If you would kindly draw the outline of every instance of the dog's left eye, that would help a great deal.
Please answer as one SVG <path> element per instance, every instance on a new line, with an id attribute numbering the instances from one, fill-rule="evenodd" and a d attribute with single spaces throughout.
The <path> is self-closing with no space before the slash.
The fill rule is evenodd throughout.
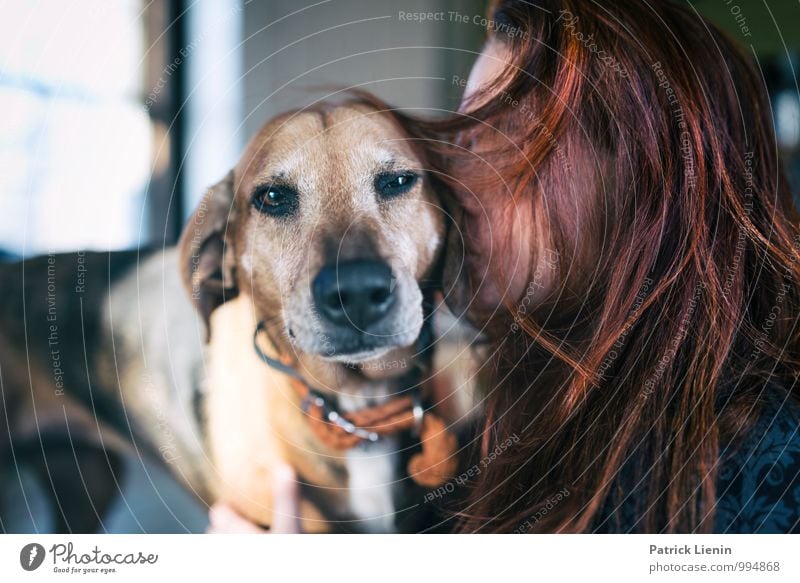
<path id="1" fill-rule="evenodd" d="M 297 192 L 288 186 L 278 185 L 265 185 L 267 186 L 258 187 L 253 194 L 251 203 L 254 208 L 260 212 L 275 217 L 283 217 L 292 214 L 296 211 L 298 203 L 298 196 Z"/>
<path id="2" fill-rule="evenodd" d="M 417 175 L 411 172 L 403 172 L 399 173 L 383 173 L 378 175 L 375 179 L 374 185 L 377 193 L 384 198 L 391 198 L 399 196 L 409 191 L 416 183 L 418 179 Z"/>

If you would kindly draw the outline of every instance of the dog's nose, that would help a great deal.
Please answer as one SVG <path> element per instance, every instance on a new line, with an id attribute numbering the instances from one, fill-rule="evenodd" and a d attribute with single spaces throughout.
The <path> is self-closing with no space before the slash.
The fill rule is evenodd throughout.
<path id="1" fill-rule="evenodd" d="M 327 320 L 338 325 L 348 325 L 361 330 L 383 318 L 394 305 L 395 299 L 392 271 L 387 264 L 375 261 L 357 260 L 330 265 L 323 268 L 312 282 L 313 298 L 320 315 Z"/>

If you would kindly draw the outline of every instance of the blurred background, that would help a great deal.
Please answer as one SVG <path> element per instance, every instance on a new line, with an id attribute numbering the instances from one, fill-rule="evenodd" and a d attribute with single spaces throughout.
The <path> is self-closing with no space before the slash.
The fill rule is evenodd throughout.
<path id="1" fill-rule="evenodd" d="M 452 76 L 466 77 L 486 34 L 475 17 L 485 13 L 485 0 L 70 0 L 14 1 L 0 6 L 0 236 L 0 261 L 77 249 L 112 250 L 171 245 L 206 187 L 220 179 L 236 161 L 247 139 L 269 116 L 310 103 L 335 87 L 358 87 L 374 92 L 394 105 L 434 115 L 457 107 L 461 91 Z M 800 5 L 796 1 L 698 0 L 691 4 L 740 41 L 759 66 L 770 92 L 779 145 L 797 193 L 800 182 L 800 105 L 796 64 L 800 56 Z M 122 488 L 129 494 L 106 525 L 111 532 L 203 530 L 205 513 L 158 469 L 146 470 L 133 463 Z M 48 510 L 37 507 L 36 486 L 21 476 L 12 484 L 0 484 L 0 503 L 6 507 L 3 531 L 47 530 L 44 517 L 37 522 L 30 517 Z M 468 18 L 409 23 L 400 12 L 456 12 Z M 146 503 L 156 495 L 170 511 Z M 14 503 L 22 493 L 26 508 Z"/>

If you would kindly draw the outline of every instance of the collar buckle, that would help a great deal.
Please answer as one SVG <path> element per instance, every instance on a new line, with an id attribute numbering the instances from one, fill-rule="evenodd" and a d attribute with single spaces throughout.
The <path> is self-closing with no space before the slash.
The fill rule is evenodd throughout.
<path id="1" fill-rule="evenodd" d="M 321 409 L 324 419 L 333 424 L 339 427 L 346 433 L 371 442 L 377 442 L 380 437 L 378 433 L 360 427 L 349 421 L 341 415 L 337 408 L 331 404 L 329 399 L 317 390 L 309 388 L 308 392 L 304 398 L 301 405 L 304 412 L 308 414 L 311 406 L 315 406 Z"/>

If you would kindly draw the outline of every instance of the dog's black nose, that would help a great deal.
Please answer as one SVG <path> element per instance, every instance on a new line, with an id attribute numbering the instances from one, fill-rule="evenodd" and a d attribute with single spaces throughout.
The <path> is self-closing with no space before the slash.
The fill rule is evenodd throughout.
<path id="1" fill-rule="evenodd" d="M 336 325 L 348 325 L 361 330 L 383 318 L 393 306 L 395 301 L 393 278 L 391 268 L 385 263 L 374 261 L 359 260 L 340 263 L 324 267 L 312 281 L 312 293 L 317 309 L 322 317 Z"/>

